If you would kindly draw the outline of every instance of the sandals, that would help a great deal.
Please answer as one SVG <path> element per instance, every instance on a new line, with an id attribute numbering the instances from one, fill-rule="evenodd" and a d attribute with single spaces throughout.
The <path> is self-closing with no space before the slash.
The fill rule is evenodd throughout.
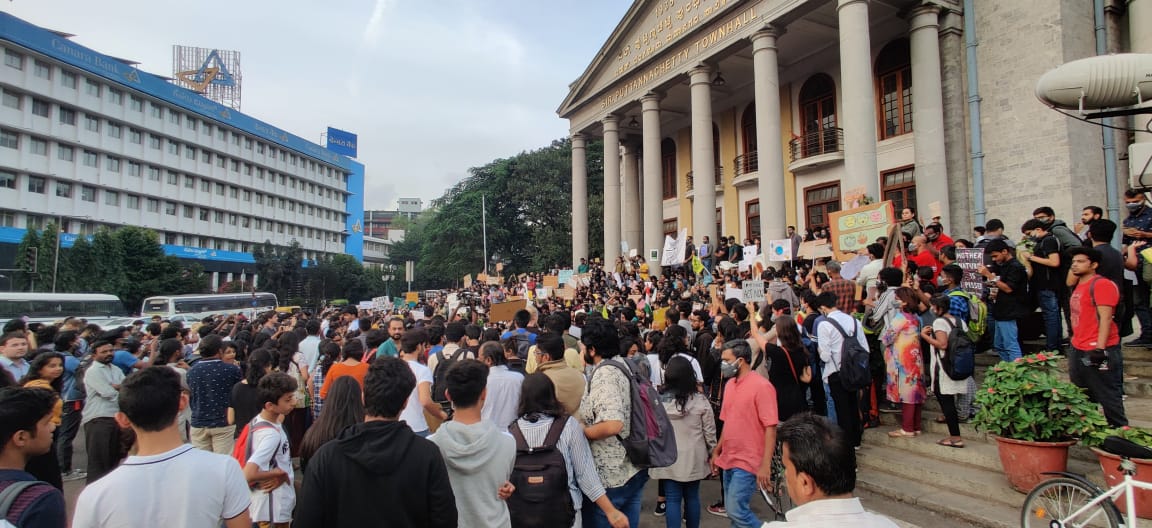
<path id="1" fill-rule="evenodd" d="M 920 434 L 917 432 L 913 432 L 905 431 L 902 429 L 899 429 L 888 432 L 887 435 L 892 438 L 909 438 L 918 436 Z"/>
<path id="2" fill-rule="evenodd" d="M 953 448 L 964 448 L 965 446 L 963 440 L 952 440 L 948 438 L 944 438 L 936 442 L 937 445 Z"/>

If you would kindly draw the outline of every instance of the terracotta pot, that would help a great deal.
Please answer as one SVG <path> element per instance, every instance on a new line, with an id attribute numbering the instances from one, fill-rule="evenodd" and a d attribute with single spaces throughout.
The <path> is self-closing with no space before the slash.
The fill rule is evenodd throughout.
<path id="1" fill-rule="evenodd" d="M 1112 487 L 1123 481 L 1124 475 L 1120 469 L 1121 457 L 1096 448 L 1090 448 L 1098 457 L 1107 487 Z M 1144 490 L 1135 490 L 1135 502 L 1137 517 L 1152 519 L 1152 491 Z M 1129 459 L 1137 466 L 1137 472 L 1133 479 L 1140 482 L 1152 483 L 1152 459 Z M 1126 495 L 1122 494 L 1114 500 L 1121 512 L 1127 513 L 1127 502 Z"/>
<path id="2" fill-rule="evenodd" d="M 1054 477 L 1043 473 L 1050 472 L 1062 472 L 1067 470 L 1068 448 L 1078 442 L 1074 440 L 1059 442 L 1033 442 L 993 436 L 997 442 L 1002 468 L 1012 488 L 1021 493 L 1029 493 L 1038 483 Z"/>

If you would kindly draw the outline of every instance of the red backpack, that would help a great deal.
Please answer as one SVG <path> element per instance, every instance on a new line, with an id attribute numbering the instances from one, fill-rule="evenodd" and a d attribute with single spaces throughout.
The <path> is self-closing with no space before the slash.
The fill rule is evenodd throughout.
<path id="1" fill-rule="evenodd" d="M 251 422 L 245 425 L 236 439 L 233 450 L 232 457 L 240 463 L 241 469 L 245 467 L 252 454 L 252 436 L 256 430 L 275 428 L 275 426 L 267 422 L 263 422 L 258 424 L 255 418 Z M 275 461 L 275 453 L 272 460 Z"/>

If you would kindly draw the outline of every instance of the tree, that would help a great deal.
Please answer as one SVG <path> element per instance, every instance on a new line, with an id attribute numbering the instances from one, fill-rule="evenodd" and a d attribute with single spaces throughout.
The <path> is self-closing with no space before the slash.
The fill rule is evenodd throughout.
<path id="1" fill-rule="evenodd" d="M 298 241 L 294 240 L 287 246 L 276 245 L 267 240 L 254 248 L 253 255 L 256 265 L 256 272 L 259 276 L 259 283 L 255 286 L 259 291 L 266 291 L 276 294 L 278 298 L 285 299 L 304 292 L 303 255 L 303 250 Z"/>

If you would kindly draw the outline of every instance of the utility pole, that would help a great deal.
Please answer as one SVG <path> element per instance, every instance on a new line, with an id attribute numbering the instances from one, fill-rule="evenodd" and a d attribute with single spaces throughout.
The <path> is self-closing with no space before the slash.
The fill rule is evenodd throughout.
<path id="1" fill-rule="evenodd" d="M 488 272 L 488 256 L 487 249 L 486 226 L 486 196 L 482 194 L 482 227 L 483 249 L 483 268 L 486 276 Z"/>

